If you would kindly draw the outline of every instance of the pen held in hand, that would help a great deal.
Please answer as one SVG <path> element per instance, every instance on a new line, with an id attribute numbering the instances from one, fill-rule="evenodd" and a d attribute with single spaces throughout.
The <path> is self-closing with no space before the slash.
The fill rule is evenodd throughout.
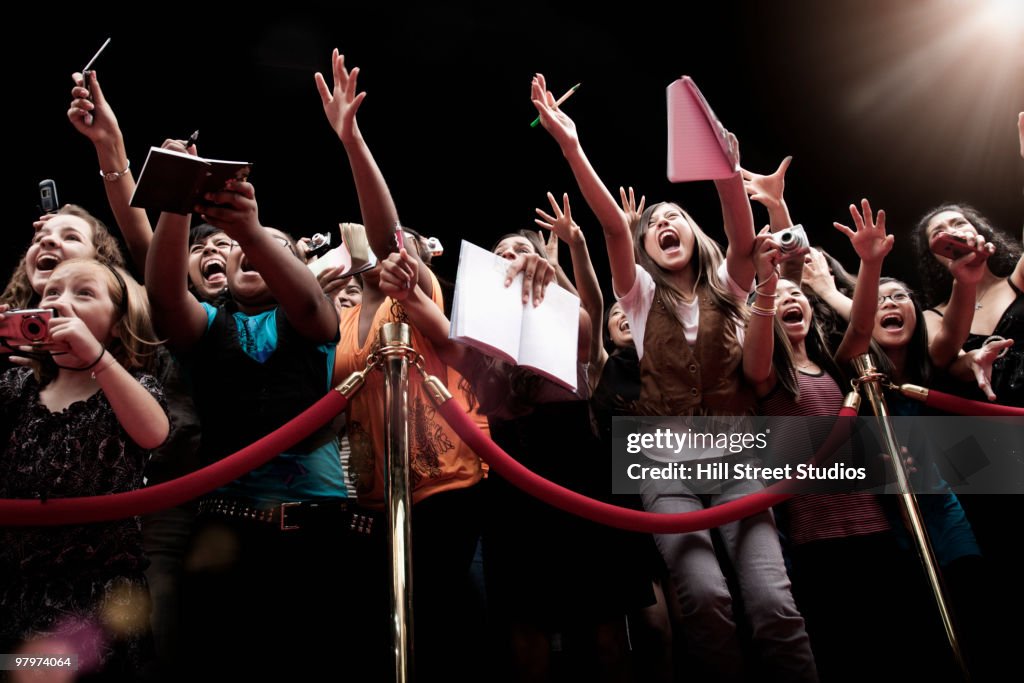
<path id="1" fill-rule="evenodd" d="M 100 55 L 105 49 L 111 41 L 110 36 L 106 40 L 95 54 L 89 61 L 82 71 L 84 77 L 85 77 L 93 64 Z"/>
<path id="2" fill-rule="evenodd" d="M 187 150 L 195 145 L 198 139 L 199 132 L 197 128 L 188 138 L 185 144 L 185 149 Z"/>
<path id="3" fill-rule="evenodd" d="M 560 107 L 563 103 L 569 99 L 581 85 L 581 83 L 577 83 L 558 99 L 555 103 L 554 108 Z M 540 124 L 541 118 L 539 114 L 536 119 L 530 124 L 531 128 L 537 127 Z"/>

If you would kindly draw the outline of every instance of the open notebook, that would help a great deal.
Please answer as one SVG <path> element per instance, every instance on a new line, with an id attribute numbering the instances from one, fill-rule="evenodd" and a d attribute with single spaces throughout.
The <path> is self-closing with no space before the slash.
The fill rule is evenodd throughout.
<path id="1" fill-rule="evenodd" d="M 739 171 L 738 163 L 730 156 L 727 131 L 715 115 L 692 79 L 685 75 L 667 87 L 668 121 L 668 179 L 673 182 L 722 179 L 732 176 Z"/>
<path id="2" fill-rule="evenodd" d="M 139 176 L 130 204 L 135 207 L 190 215 L 197 203 L 206 203 L 202 198 L 205 193 L 220 191 L 229 179 L 245 180 L 248 176 L 251 164 L 247 162 L 208 159 L 158 147 L 151 147 Z"/>
<path id="3" fill-rule="evenodd" d="M 522 273 L 507 287 L 503 286 L 509 262 L 490 252 L 462 240 L 451 319 L 450 338 L 508 363 L 522 365 L 572 391 L 577 390 L 577 351 L 579 328 L 580 299 L 553 283 L 547 288 L 543 302 L 538 306 L 522 302 Z"/>

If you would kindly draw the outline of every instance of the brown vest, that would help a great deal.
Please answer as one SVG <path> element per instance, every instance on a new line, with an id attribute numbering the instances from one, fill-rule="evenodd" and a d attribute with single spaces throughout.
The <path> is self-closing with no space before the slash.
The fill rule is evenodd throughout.
<path id="1" fill-rule="evenodd" d="M 699 324 L 696 342 L 692 349 L 686 341 L 683 328 L 657 294 L 648 317 L 644 334 L 644 354 L 641 360 L 641 391 L 637 406 L 638 414 L 667 416 L 678 415 L 748 415 L 754 413 L 755 397 L 752 389 L 742 381 L 742 350 L 731 329 L 734 325 L 726 313 L 718 308 L 706 292 L 699 295 Z"/>

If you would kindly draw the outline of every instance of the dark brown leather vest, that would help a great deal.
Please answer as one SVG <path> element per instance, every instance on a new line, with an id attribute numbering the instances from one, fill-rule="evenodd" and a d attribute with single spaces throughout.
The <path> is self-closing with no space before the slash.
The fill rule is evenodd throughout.
<path id="1" fill-rule="evenodd" d="M 691 348 L 685 339 L 683 327 L 666 307 L 657 293 L 648 317 L 644 334 L 644 354 L 641 360 L 641 393 L 637 403 L 638 413 L 642 415 L 748 415 L 754 413 L 755 397 L 752 389 L 742 380 L 742 350 L 732 329 L 734 323 L 713 302 L 709 294 L 701 293 L 698 332 L 695 345 Z"/>

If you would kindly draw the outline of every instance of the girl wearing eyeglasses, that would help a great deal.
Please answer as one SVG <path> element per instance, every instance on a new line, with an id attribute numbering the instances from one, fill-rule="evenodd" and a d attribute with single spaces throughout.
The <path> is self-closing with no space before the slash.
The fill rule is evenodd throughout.
<path id="1" fill-rule="evenodd" d="M 872 338 L 885 354 L 876 360 L 881 372 L 897 385 L 908 382 L 928 387 L 936 375 L 955 361 L 970 329 L 978 285 L 985 275 L 987 259 L 996 249 L 984 240 L 972 241 L 970 251 L 946 264 L 954 282 L 950 301 L 937 332 L 930 334 L 922 310 L 911 289 L 901 281 L 886 277 L 878 278 L 879 269 L 859 273 L 847 340 L 852 342 L 848 349 L 852 358 L 866 352 Z M 904 447 L 918 504 L 958 622 L 959 633 L 970 667 L 983 667 L 994 661 L 994 633 L 986 624 L 990 617 L 984 612 L 994 602 L 992 596 L 982 595 L 993 584 L 990 572 L 960 502 L 929 457 L 929 448 L 923 437 L 928 423 L 896 421 L 900 440 Z M 955 666 L 940 654 L 947 651 L 937 618 L 912 635 L 922 638 L 921 646 L 938 648 L 927 663 L 938 671 Z M 888 390 L 885 397 L 889 413 L 897 418 L 930 415 L 924 405 Z M 890 523 L 900 535 L 905 546 L 911 545 L 894 505 L 889 505 Z M 869 204 L 863 201 L 863 218 L 850 208 L 858 227 L 874 223 Z M 858 291 L 872 284 L 877 281 L 877 298 L 866 306 L 867 297 L 858 298 Z M 876 224 L 884 228 L 884 212 L 879 212 Z M 931 609 L 926 598 L 921 598 L 921 609 Z M 923 587 L 923 574 L 915 584 Z"/>
<path id="2" fill-rule="evenodd" d="M 231 180 L 221 191 L 208 194 L 195 210 L 230 239 L 223 266 L 230 300 L 215 306 L 197 301 L 187 290 L 189 215 L 161 214 L 149 252 L 146 275 L 155 323 L 173 351 L 181 355 L 192 384 L 196 407 L 202 423 L 201 462 L 213 463 L 268 435 L 312 405 L 329 390 L 338 333 L 338 315 L 287 234 L 260 224 L 253 185 Z M 260 667 L 262 676 L 283 664 L 284 653 L 337 647 L 337 642 L 350 642 L 346 623 L 336 629 L 288 628 L 287 624 L 309 624 L 315 613 L 339 613 L 351 603 L 344 593 L 351 555 L 347 550 L 346 490 L 336 437 L 326 425 L 265 464 L 201 499 L 184 588 L 183 633 L 188 639 L 190 657 L 222 667 Z M 245 652 L 275 653 L 257 661 Z M 185 151 L 179 142 L 167 146 Z"/>

